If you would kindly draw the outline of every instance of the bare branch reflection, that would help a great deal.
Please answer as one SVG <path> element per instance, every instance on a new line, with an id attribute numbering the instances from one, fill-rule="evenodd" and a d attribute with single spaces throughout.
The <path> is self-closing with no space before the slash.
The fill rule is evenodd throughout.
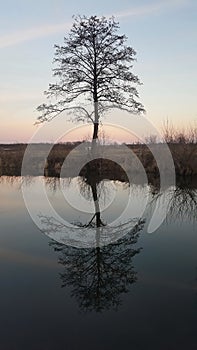
<path id="1" fill-rule="evenodd" d="M 168 206 L 169 210 L 169 214 L 167 218 L 169 220 L 173 220 L 177 219 L 182 220 L 187 220 L 195 222 L 197 219 L 197 190 L 196 183 L 191 181 L 190 182 L 186 182 L 182 180 L 183 181 L 178 181 L 176 187 L 172 187 L 168 189 L 166 193 L 166 197 L 169 201 Z M 158 195 L 158 193 L 157 188 L 155 191 L 151 190 L 153 197 L 153 202 L 161 200 L 160 199 L 160 195 Z M 164 199 L 165 201 L 165 196 Z"/>
<path id="2" fill-rule="evenodd" d="M 129 292 L 129 286 L 137 281 L 137 274 L 133 266 L 133 257 L 140 252 L 141 248 L 133 248 L 137 241 L 140 232 L 144 225 L 144 221 L 141 220 L 126 237 L 119 239 L 116 243 L 101 247 L 97 247 L 92 249 L 80 249 L 71 247 L 52 241 L 50 243 L 54 250 L 60 253 L 58 262 L 64 267 L 64 271 L 60 275 L 62 282 L 62 287 L 70 286 L 72 290 L 71 292 L 71 296 L 76 298 L 80 309 L 85 312 L 90 311 L 94 311 L 98 312 L 113 308 L 116 310 L 121 303 L 121 294 Z"/>
<path id="3" fill-rule="evenodd" d="M 63 272 L 59 274 L 62 281 L 62 287 L 71 287 L 71 294 L 77 301 L 80 309 L 85 312 L 92 311 L 100 312 L 112 308 L 116 310 L 121 303 L 121 294 L 129 292 L 129 286 L 137 281 L 137 274 L 133 267 L 133 257 L 140 252 L 141 248 L 134 248 L 139 236 L 140 231 L 143 229 L 145 221 L 141 219 L 131 219 L 115 228 L 107 227 L 107 223 L 102 221 L 99 199 L 104 186 L 99 186 L 99 180 L 93 175 L 79 180 L 81 191 L 89 199 L 93 198 L 95 212 L 91 219 L 86 223 L 77 222 L 78 228 L 83 228 L 83 235 L 90 227 L 94 230 L 96 239 L 95 242 L 95 247 L 83 248 L 77 248 L 63 244 L 54 240 L 49 243 L 55 251 L 59 252 L 59 262 L 64 268 Z M 49 237 L 53 237 L 54 232 L 63 230 L 62 223 L 50 217 L 45 216 L 41 218 L 45 228 L 45 232 Z M 105 240 L 105 236 L 121 237 L 115 243 L 106 245 L 104 244 Z M 70 228 L 71 234 L 74 229 Z"/>
<path id="4" fill-rule="evenodd" d="M 191 221 L 196 221 L 197 219 L 197 189 L 186 187 L 180 186 L 178 186 L 172 190 L 173 194 L 172 199 L 169 205 L 170 205 L 170 211 L 169 209 L 170 215 L 171 217 L 175 217 L 181 219 L 188 219 Z"/>

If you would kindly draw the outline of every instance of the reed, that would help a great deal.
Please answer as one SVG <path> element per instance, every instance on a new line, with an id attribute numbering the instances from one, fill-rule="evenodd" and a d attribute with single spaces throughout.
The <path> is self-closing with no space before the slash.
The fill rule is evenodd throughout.
<path id="1" fill-rule="evenodd" d="M 44 153 L 45 144 L 35 145 L 34 152 L 31 156 L 30 163 L 30 167 L 31 173 L 26 175 L 60 176 L 62 164 L 63 164 L 66 157 L 79 143 L 70 143 L 68 144 L 59 144 L 53 145 L 52 149 L 44 163 L 43 162 L 42 149 Z M 190 134 L 193 141 L 183 142 L 187 138 L 176 139 L 175 138 L 168 143 L 174 162 L 177 176 L 197 176 L 197 145 L 194 141 L 193 134 Z M 0 145 L 0 176 L 4 175 L 11 176 L 20 176 L 23 158 L 27 145 L 25 144 L 13 144 L 11 145 Z M 150 174 L 156 177 L 159 176 L 159 170 L 153 155 L 149 150 L 148 145 L 142 144 L 133 144 L 127 145 L 136 155 L 142 164 L 147 174 Z M 118 173 L 120 179 L 126 176 L 120 166 L 113 162 L 106 159 L 104 160 L 100 159 L 92 162 L 92 166 L 99 169 L 99 172 L 105 175 L 118 177 Z M 117 145 L 115 146 L 105 145 L 102 147 L 108 147 L 111 152 L 116 152 L 117 159 L 119 159 L 119 165 L 122 161 L 123 170 L 135 172 L 135 164 L 125 159 L 123 148 Z M 77 150 L 76 153 L 76 159 L 74 156 L 73 161 L 68 170 L 68 176 L 75 176 L 72 171 L 73 168 L 78 159 Z M 163 148 L 163 143 L 155 143 L 154 146 L 158 151 Z M 83 173 L 88 169 L 83 169 L 82 172 Z M 167 163 L 166 165 L 166 173 L 167 171 Z"/>

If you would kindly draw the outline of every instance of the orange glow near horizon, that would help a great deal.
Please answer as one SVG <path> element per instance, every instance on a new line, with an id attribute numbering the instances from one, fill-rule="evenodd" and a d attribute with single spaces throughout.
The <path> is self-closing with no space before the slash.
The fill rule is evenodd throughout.
<path id="1" fill-rule="evenodd" d="M 90 141 L 93 133 L 93 125 L 89 124 L 85 124 L 67 123 L 63 117 L 61 122 L 57 121 L 57 126 L 49 123 L 43 124 L 41 126 L 44 130 L 46 124 L 50 132 L 43 133 L 37 138 L 35 142 L 48 142 L 52 143 L 63 142 Z M 40 126 L 34 126 L 34 123 L 35 118 L 31 118 L 31 122 L 29 118 L 21 117 L 18 123 L 18 115 L 11 115 L 10 117 L 1 119 L 0 128 L 0 143 L 29 143 L 33 135 L 36 133 Z M 110 122 L 100 126 L 99 136 L 102 143 L 131 143 L 140 141 L 141 140 L 132 133 L 132 128 L 127 128 L 125 122 L 125 127 L 119 127 L 119 120 L 125 121 L 128 120 L 129 125 L 129 117 L 114 115 L 106 119 Z M 180 120 L 178 125 L 173 122 L 172 124 L 177 131 L 187 130 L 192 123 L 185 126 L 184 121 L 186 120 Z M 159 125 L 158 130 L 162 131 L 162 124 L 164 121 L 158 119 L 157 124 Z M 144 127 L 144 136 L 150 136 L 149 131 Z M 56 134 L 61 136 L 55 137 Z M 169 121 L 171 125 L 170 118 Z"/>

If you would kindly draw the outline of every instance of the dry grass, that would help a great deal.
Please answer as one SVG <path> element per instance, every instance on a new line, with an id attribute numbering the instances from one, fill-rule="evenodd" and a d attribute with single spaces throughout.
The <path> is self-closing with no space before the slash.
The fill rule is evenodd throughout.
<path id="1" fill-rule="evenodd" d="M 35 145 L 33 155 L 32 153 L 30 161 L 31 167 L 31 175 L 43 175 L 43 169 L 45 167 L 44 174 L 50 176 L 59 176 L 61 171 L 61 167 L 66 157 L 69 153 L 78 143 L 76 144 L 60 144 L 54 145 L 50 153 L 43 163 L 43 156 L 46 146 L 45 144 Z M 192 176 L 197 175 L 197 150 L 196 143 L 170 142 L 168 144 L 175 164 L 176 174 L 180 176 Z M 23 144 L 14 144 L 12 145 L 0 145 L 0 175 L 17 176 L 21 175 L 21 167 L 23 158 L 27 145 Z M 137 145 L 128 145 L 137 156 L 148 174 L 158 177 L 159 175 L 159 171 L 153 155 L 146 145 L 139 144 Z M 127 179 L 124 171 L 114 163 L 107 160 L 94 161 L 94 167 L 99 168 L 104 175 L 123 179 Z M 117 145 L 112 147 L 104 145 L 103 147 L 108 147 L 108 153 L 110 153 L 110 147 L 112 153 L 116 152 L 116 156 L 119 164 L 122 164 L 127 170 L 132 169 L 132 171 L 138 171 L 136 166 L 135 161 L 129 163 L 125 156 L 123 148 Z M 160 143 L 153 146 L 158 150 L 164 146 Z M 71 163 L 70 176 L 72 176 L 72 165 Z M 77 160 L 77 151 L 76 153 L 76 162 Z M 82 172 L 86 172 L 84 168 Z M 167 164 L 166 165 L 166 172 L 167 170 Z"/>

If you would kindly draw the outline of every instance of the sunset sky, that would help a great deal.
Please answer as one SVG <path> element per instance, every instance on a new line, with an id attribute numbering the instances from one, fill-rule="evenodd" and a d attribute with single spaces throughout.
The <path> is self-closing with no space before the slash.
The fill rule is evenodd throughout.
<path id="1" fill-rule="evenodd" d="M 1 7 L 0 16 L 0 25 L 1 29 L 0 40 L 1 61 L 0 68 L 0 143 L 17 142 L 28 142 L 31 137 L 36 130 L 34 123 L 38 115 L 36 107 L 47 100 L 42 92 L 47 89 L 49 84 L 52 80 L 52 62 L 54 55 L 54 44 L 62 44 L 64 35 L 68 33 L 73 21 L 72 15 L 95 15 L 114 16 L 120 24 L 120 33 L 127 35 L 129 44 L 137 51 L 137 60 L 134 64 L 134 71 L 139 77 L 143 84 L 138 90 L 140 94 L 140 100 L 146 108 L 146 116 L 156 128 L 161 129 L 163 121 L 167 118 L 177 127 L 186 127 L 197 122 L 197 0 L 126 0 L 122 1 L 112 0 L 95 2 L 91 0 L 76 1 L 58 0 L 9 0 L 5 1 L 0 0 Z M 132 129 L 131 120 L 128 115 L 116 110 L 104 120 L 109 123 L 120 124 L 124 116 L 124 127 L 128 126 L 130 131 Z M 42 141 L 54 141 L 51 134 L 44 137 Z M 77 125 L 64 123 L 67 131 Z M 80 139 L 83 134 L 75 132 L 75 137 Z M 126 141 L 130 141 L 128 135 Z"/>

